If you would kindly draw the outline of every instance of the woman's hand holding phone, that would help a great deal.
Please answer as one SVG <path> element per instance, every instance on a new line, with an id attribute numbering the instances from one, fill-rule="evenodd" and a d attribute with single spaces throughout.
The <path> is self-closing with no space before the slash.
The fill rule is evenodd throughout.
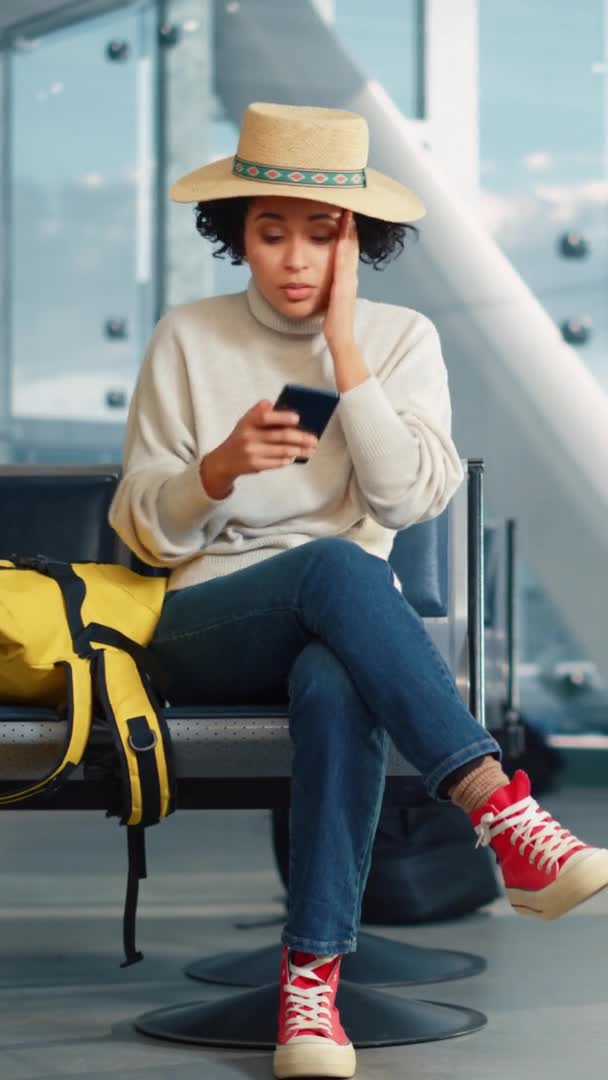
<path id="1" fill-rule="evenodd" d="M 293 463 L 298 456 L 312 457 L 318 443 L 316 436 L 298 429 L 299 417 L 296 413 L 274 409 L 271 401 L 265 399 L 258 402 L 242 416 L 227 439 L 214 450 L 204 456 L 199 467 L 201 482 L 208 495 L 215 499 L 223 499 L 231 493 L 233 484 L 238 476 L 279 468 Z"/>

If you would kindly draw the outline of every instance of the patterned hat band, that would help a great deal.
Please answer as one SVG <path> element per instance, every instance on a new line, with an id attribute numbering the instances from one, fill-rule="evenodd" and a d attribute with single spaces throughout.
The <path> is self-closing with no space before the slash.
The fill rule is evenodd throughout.
<path id="1" fill-rule="evenodd" d="M 256 164 L 245 160 L 235 155 L 232 173 L 242 178 L 282 185 L 302 187 L 366 188 L 366 174 L 365 169 L 354 171 L 335 171 L 288 168 Z"/>

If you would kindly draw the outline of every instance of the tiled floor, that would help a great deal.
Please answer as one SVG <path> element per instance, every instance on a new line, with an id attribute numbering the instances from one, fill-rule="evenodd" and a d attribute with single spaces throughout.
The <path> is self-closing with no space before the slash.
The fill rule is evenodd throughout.
<path id="1" fill-rule="evenodd" d="M 121 971 L 121 921 L 125 860 L 123 831 L 100 815 L 0 813 L 0 1080 L 63 1080 L 69 1078 L 140 1080 L 260 1080 L 271 1076 L 269 1053 L 203 1049 L 149 1039 L 134 1032 L 132 1019 L 145 1011 L 181 1001 L 210 1000 L 225 992 L 185 979 L 182 967 L 194 958 L 228 949 L 252 949 L 277 940 L 278 926 L 235 929 L 235 922 L 281 916 L 280 887 L 271 856 L 268 815 L 261 812 L 180 813 L 149 833 L 149 880 L 143 883 L 138 935 L 145 962 Z M 502 898 L 480 914 L 448 924 L 381 931 L 389 936 L 421 946 L 439 946 L 484 954 L 488 971 L 471 979 L 398 991 L 402 995 L 471 1006 L 487 1014 L 489 1024 L 473 1035 L 439 1042 L 359 1052 L 358 1078 L 405 1077 L 420 1080 L 604 1080 L 608 1072 L 608 891 L 557 923 L 547 924 L 515 916 Z M 608 843 L 608 801 L 604 790 L 570 790 L 544 800 L 563 823 L 593 843 Z"/>

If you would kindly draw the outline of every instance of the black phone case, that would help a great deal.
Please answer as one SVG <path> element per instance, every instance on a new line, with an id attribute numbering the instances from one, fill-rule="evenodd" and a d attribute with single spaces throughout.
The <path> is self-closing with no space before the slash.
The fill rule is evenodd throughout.
<path id="1" fill-rule="evenodd" d="M 340 394 L 335 391 L 325 390 L 292 384 L 288 384 L 282 390 L 275 404 L 274 408 L 288 411 L 292 410 L 298 413 L 301 418 L 297 429 L 313 433 L 319 440 L 339 401 Z M 305 464 L 310 459 L 303 457 L 297 457 L 294 462 Z"/>

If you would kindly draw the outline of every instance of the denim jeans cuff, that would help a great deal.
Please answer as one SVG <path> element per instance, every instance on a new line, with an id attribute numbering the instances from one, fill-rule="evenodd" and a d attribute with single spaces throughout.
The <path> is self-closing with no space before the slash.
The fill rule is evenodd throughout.
<path id="1" fill-rule="evenodd" d="M 346 941 L 329 941 L 325 940 L 321 941 L 310 938 L 298 937 L 283 931 L 280 942 L 289 948 L 312 953 L 316 955 L 324 955 L 343 954 L 355 952 L 357 947 L 357 939 L 354 937 Z"/>
<path id="2" fill-rule="evenodd" d="M 443 797 L 439 795 L 439 789 L 444 780 L 457 769 L 470 762 L 487 755 L 495 756 L 500 762 L 502 758 L 502 751 L 500 745 L 488 734 L 454 753 L 444 760 L 429 774 L 424 779 L 425 785 L 430 796 L 438 802 L 450 802 L 449 797 Z"/>

